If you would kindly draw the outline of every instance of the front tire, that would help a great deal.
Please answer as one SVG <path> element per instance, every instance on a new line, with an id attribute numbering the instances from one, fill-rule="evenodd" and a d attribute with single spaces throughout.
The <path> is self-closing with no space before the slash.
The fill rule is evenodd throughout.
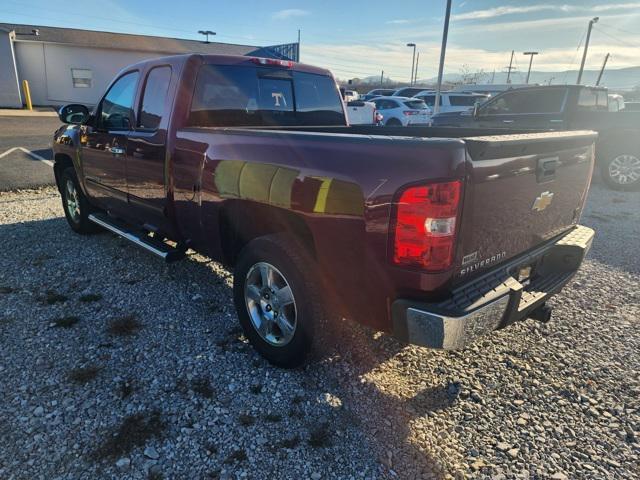
<path id="1" fill-rule="evenodd" d="M 628 152 L 616 152 L 607 155 L 601 167 L 601 172 L 604 182 L 612 189 L 625 191 L 636 190 L 640 189 L 640 153 L 633 154 Z"/>
<path id="2" fill-rule="evenodd" d="M 315 271 L 313 259 L 297 244 L 282 235 L 270 235 L 255 239 L 248 243 L 240 254 L 234 270 L 234 302 L 240 322 L 246 336 L 255 349 L 272 364 L 285 368 L 294 368 L 304 363 L 312 349 L 315 332 L 323 318 L 323 309 L 316 289 L 313 285 L 311 272 Z"/>
<path id="3" fill-rule="evenodd" d="M 80 187 L 75 171 L 72 167 L 68 167 L 61 173 L 59 181 L 59 188 L 61 195 L 63 208 L 68 224 L 76 233 L 83 234 L 89 234 L 98 231 L 99 227 L 88 219 L 88 216 L 93 210 Z"/>

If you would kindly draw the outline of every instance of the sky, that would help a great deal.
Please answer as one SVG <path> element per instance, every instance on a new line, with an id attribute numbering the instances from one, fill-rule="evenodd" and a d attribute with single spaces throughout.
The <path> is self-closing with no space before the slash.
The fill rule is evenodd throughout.
<path id="1" fill-rule="evenodd" d="M 327 0 L 318 1 L 252 0 L 219 1 L 171 0 L 83 0 L 59 10 L 50 0 L 1 0 L 0 5 L 0 22 L 56 26 L 194 39 L 202 38 L 197 30 L 212 30 L 218 34 L 212 40 L 262 46 L 296 41 L 299 28 L 301 32 L 301 61 L 328 68 L 341 79 L 384 75 L 398 81 L 409 81 L 413 51 L 405 43 L 416 43 L 420 56 L 418 78 L 433 78 L 437 73 L 446 1 L 442 0 L 405 0 L 393 2 L 386 0 L 349 1 Z M 523 55 L 524 51 L 540 51 L 534 62 L 533 70 L 550 72 L 578 68 L 589 20 L 595 16 L 601 17 L 593 31 L 586 68 L 599 69 L 606 53 L 611 53 L 608 69 L 640 66 L 640 1 L 549 0 L 545 1 L 454 0 L 445 67 L 445 73 L 460 73 L 462 69 L 501 72 L 509 63 L 511 50 L 515 50 L 516 81 L 526 73 L 528 58 Z"/>

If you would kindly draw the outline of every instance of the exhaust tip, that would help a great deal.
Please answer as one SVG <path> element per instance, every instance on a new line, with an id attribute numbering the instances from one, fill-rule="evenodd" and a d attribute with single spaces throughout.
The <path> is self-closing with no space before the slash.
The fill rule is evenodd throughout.
<path id="1" fill-rule="evenodd" d="M 547 323 L 550 321 L 552 313 L 552 308 L 544 303 L 529 314 L 529 318 L 539 321 L 543 323 Z"/>

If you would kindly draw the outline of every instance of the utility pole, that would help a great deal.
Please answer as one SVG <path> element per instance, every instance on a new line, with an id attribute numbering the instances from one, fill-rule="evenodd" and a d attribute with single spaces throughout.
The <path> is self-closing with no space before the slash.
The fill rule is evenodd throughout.
<path id="1" fill-rule="evenodd" d="M 539 52 L 535 52 L 531 51 L 532 52 L 524 52 L 525 57 L 526 55 L 530 56 L 530 60 L 527 74 L 526 81 L 525 83 L 528 84 L 529 82 L 533 59 L 534 56 L 539 54 Z"/>
<path id="2" fill-rule="evenodd" d="M 198 33 L 206 36 L 206 38 L 205 43 L 209 43 L 209 35 L 216 35 L 216 33 L 212 31 L 208 30 L 199 30 Z"/>
<path id="3" fill-rule="evenodd" d="M 301 31 L 302 30 L 298 29 L 297 48 L 297 56 L 296 61 L 299 62 L 300 62 L 300 47 L 301 35 Z"/>
<path id="4" fill-rule="evenodd" d="M 493 84 L 495 79 L 495 69 L 494 67 L 490 83 Z"/>
<path id="5" fill-rule="evenodd" d="M 381 73 L 380 81 L 380 85 L 381 89 L 383 87 L 384 77 L 384 70 L 382 70 Z"/>
<path id="6" fill-rule="evenodd" d="M 410 81 L 410 85 L 414 84 L 413 83 L 413 80 L 415 64 L 416 48 L 416 44 L 414 43 L 407 43 L 406 46 L 409 47 L 413 47 L 412 67 L 411 72 Z"/>
<path id="7" fill-rule="evenodd" d="M 599 86 L 601 80 L 606 66 L 609 58 L 610 57 L 610 53 L 607 53 L 597 79 L 596 86 Z"/>
<path id="8" fill-rule="evenodd" d="M 593 28 L 593 25 L 599 21 L 599 17 L 595 17 L 590 20 L 588 26 L 588 30 L 585 43 L 583 55 L 580 68 L 578 75 L 577 82 L 575 83 L 580 84 L 581 82 L 583 73 L 589 44 L 590 40 L 591 33 Z"/>
<path id="9" fill-rule="evenodd" d="M 512 50 L 511 54 L 510 63 L 508 67 L 507 66 L 508 74 L 506 82 L 508 84 L 510 84 L 511 83 L 510 79 L 511 73 L 514 67 L 512 67 L 514 55 L 514 50 Z"/>
<path id="10" fill-rule="evenodd" d="M 418 69 L 419 60 L 420 52 L 418 52 L 416 57 L 415 68 L 413 84 L 415 85 L 417 83 Z"/>
<path id="11" fill-rule="evenodd" d="M 442 82 L 445 59 L 446 49 L 448 34 L 450 17 L 452 0 L 447 0 L 445 19 L 440 57 L 438 77 L 436 95 L 434 107 L 434 114 L 437 114 L 439 111 L 439 106 L 441 94 Z"/>

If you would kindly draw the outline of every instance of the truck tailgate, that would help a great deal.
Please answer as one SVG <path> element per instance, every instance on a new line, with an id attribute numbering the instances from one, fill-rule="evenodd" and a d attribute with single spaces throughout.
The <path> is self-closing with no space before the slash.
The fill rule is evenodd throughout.
<path id="1" fill-rule="evenodd" d="M 470 168 L 467 177 L 458 248 L 456 281 L 460 282 L 515 256 L 530 250 L 568 230 L 578 222 L 586 197 L 593 169 L 595 133 L 590 131 L 577 131 L 477 137 L 465 138 Z"/>

